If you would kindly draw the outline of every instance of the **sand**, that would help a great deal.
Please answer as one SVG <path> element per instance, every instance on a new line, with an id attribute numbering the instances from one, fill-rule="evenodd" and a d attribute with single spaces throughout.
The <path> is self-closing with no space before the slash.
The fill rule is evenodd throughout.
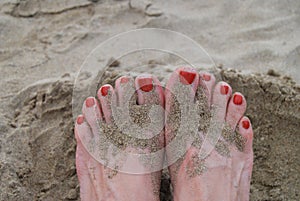
<path id="1" fill-rule="evenodd" d="M 216 1 L 130 1 L 105 1 L 69 0 L 63 1 L 5 0 L 0 2 L 0 98 L 1 102 L 0 107 L 0 200 L 79 200 L 79 190 L 75 166 L 75 142 L 73 132 L 72 103 L 72 91 L 76 74 L 87 55 L 101 42 L 119 33 L 133 29 L 146 27 L 165 28 L 184 33 L 199 43 L 219 66 L 218 78 L 228 82 L 235 91 L 243 92 L 248 102 L 247 114 L 253 123 L 255 135 L 254 144 L 255 157 L 251 193 L 251 201 L 263 200 L 272 201 L 284 200 L 295 201 L 299 200 L 300 178 L 299 150 L 300 122 L 299 96 L 300 60 L 300 2 L 296 0 L 287 2 L 277 0 L 273 1 L 236 1 L 230 0 L 223 4 Z M 107 74 L 105 83 L 111 82 L 120 74 L 153 73 L 165 84 L 174 67 L 172 57 L 166 59 L 150 53 L 151 58 L 147 58 L 143 64 L 142 60 L 123 58 L 113 65 Z M 171 200 L 171 189 L 167 172 L 163 176 L 161 192 L 162 200 Z M 81 74 L 81 80 L 92 78 L 91 71 Z"/>

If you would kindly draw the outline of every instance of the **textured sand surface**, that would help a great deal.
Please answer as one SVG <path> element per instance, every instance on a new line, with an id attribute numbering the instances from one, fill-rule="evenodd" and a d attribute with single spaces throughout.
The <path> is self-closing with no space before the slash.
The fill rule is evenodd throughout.
<path id="1" fill-rule="evenodd" d="M 300 177 L 299 151 L 300 97 L 299 81 L 300 75 L 300 1 L 235 1 L 231 0 L 221 3 L 217 0 L 205 1 L 120 1 L 55 0 L 51 1 L 24 0 L 2 0 L 0 4 L 0 138 L 0 200 L 79 200 L 78 194 L 79 190 L 74 161 L 75 157 L 75 143 L 73 133 L 72 102 L 72 90 L 75 76 L 86 56 L 101 42 L 121 32 L 144 27 L 164 28 L 184 33 L 202 45 L 216 63 L 222 65 L 224 70 L 218 69 L 218 78 L 226 81 L 232 85 L 234 91 L 239 91 L 246 95 L 248 103 L 247 114 L 253 123 L 255 131 L 255 139 L 254 143 L 255 161 L 251 191 L 251 201 L 268 200 L 288 200 L 299 201 Z M 158 58 L 146 65 L 135 59 L 120 59 L 120 66 L 112 68 L 123 74 L 135 74 L 145 72 L 155 74 L 164 84 L 174 67 L 159 56 L 152 54 Z M 167 173 L 163 178 L 162 200 L 171 200 Z M 119 73 L 114 74 L 110 71 L 106 76 L 104 83 L 111 82 Z M 82 80 L 96 77 L 90 72 L 80 74 Z M 238 70 L 228 70 L 229 67 Z"/>

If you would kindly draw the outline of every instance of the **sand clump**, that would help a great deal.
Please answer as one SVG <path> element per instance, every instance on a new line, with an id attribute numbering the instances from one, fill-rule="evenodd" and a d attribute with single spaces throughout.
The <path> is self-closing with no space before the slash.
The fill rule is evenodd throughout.
<path id="1" fill-rule="evenodd" d="M 164 137 L 161 129 L 159 130 L 152 129 L 151 131 L 147 130 L 150 124 L 156 127 L 156 122 L 164 122 L 164 117 L 163 113 L 157 113 L 150 117 L 150 111 L 153 106 L 152 104 L 140 105 L 136 105 L 136 94 L 130 98 L 128 110 L 128 117 L 124 110 L 126 107 L 123 108 L 119 106 L 109 103 L 110 107 L 114 108 L 115 112 L 112 113 L 111 123 L 99 122 L 99 128 L 100 132 L 90 141 L 83 143 L 93 155 L 100 161 L 107 166 L 114 169 L 118 174 L 118 171 L 122 171 L 122 161 L 126 160 L 127 153 L 141 154 L 138 158 L 139 162 L 144 166 L 145 170 L 149 170 L 154 167 L 161 169 L 162 165 L 163 155 L 154 158 L 147 154 L 150 154 L 161 150 L 164 145 Z M 153 136 L 141 136 L 152 131 L 157 133 Z M 133 126 L 135 123 L 141 130 L 131 129 L 125 129 Z M 158 98 L 153 104 L 155 105 L 159 105 Z M 120 119 L 117 122 L 116 119 Z M 109 150 L 113 148 L 113 151 Z M 129 119 L 132 121 L 127 121 Z"/>

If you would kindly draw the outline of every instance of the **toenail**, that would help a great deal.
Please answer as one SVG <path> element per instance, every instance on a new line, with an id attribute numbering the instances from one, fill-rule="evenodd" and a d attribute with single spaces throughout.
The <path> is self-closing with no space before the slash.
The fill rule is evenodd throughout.
<path id="1" fill-rule="evenodd" d="M 234 104 L 239 105 L 241 105 L 243 101 L 243 99 L 241 95 L 237 94 L 235 94 L 233 100 Z"/>
<path id="2" fill-rule="evenodd" d="M 153 82 L 152 78 L 139 78 L 138 80 L 138 84 L 141 90 L 145 92 L 150 92 L 153 88 Z"/>
<path id="3" fill-rule="evenodd" d="M 124 84 L 128 82 L 129 80 L 130 79 L 126 77 L 122 77 L 120 80 L 120 83 Z"/>
<path id="4" fill-rule="evenodd" d="M 181 83 L 186 84 L 184 85 L 192 84 L 196 76 L 196 73 L 195 72 L 181 71 L 180 72 L 180 79 Z"/>
<path id="5" fill-rule="evenodd" d="M 210 81 L 211 80 L 211 76 L 208 74 L 203 74 L 202 76 L 205 81 Z"/>
<path id="6" fill-rule="evenodd" d="M 77 118 L 76 122 L 78 123 L 76 124 L 80 124 L 79 125 L 83 123 L 84 121 L 84 116 L 83 115 L 79 115 Z"/>
<path id="7" fill-rule="evenodd" d="M 221 94 L 225 95 L 228 94 L 229 88 L 229 86 L 227 85 L 222 85 L 220 91 L 221 89 Z"/>
<path id="8" fill-rule="evenodd" d="M 110 86 L 102 86 L 100 90 L 102 95 L 103 96 L 107 96 L 108 92 L 109 92 Z"/>
<path id="9" fill-rule="evenodd" d="M 248 129 L 250 126 L 250 124 L 248 120 L 243 120 L 242 123 L 243 128 Z"/>
<path id="10" fill-rule="evenodd" d="M 86 99 L 86 106 L 89 107 L 93 106 L 95 103 L 94 98 L 90 97 Z"/>

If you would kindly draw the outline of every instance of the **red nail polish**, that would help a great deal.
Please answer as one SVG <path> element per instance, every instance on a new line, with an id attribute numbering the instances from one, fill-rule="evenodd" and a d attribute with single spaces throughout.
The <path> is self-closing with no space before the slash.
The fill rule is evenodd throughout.
<path id="1" fill-rule="evenodd" d="M 121 76 L 120 83 L 124 84 L 128 82 L 129 80 L 130 79 L 126 77 L 122 77 Z"/>
<path id="2" fill-rule="evenodd" d="M 106 96 L 108 94 L 110 87 L 111 86 L 102 86 L 100 90 L 101 90 L 101 92 L 102 96 Z"/>
<path id="3" fill-rule="evenodd" d="M 234 104 L 239 105 L 241 105 L 243 101 L 243 99 L 241 95 L 237 94 L 235 94 L 233 100 Z"/>
<path id="4" fill-rule="evenodd" d="M 180 71 L 180 79 L 181 83 L 187 85 L 192 84 L 196 76 L 196 73 L 194 72 Z"/>
<path id="5" fill-rule="evenodd" d="M 208 74 L 203 74 L 202 76 L 205 81 L 210 81 L 211 80 L 211 76 Z"/>
<path id="6" fill-rule="evenodd" d="M 86 99 L 86 106 L 89 107 L 93 106 L 95 103 L 94 98 L 90 97 Z"/>
<path id="7" fill-rule="evenodd" d="M 220 91 L 221 89 L 221 94 L 225 95 L 228 94 L 229 90 L 229 86 L 227 85 L 222 85 Z"/>
<path id="8" fill-rule="evenodd" d="M 78 125 L 79 123 L 79 125 L 83 123 L 84 122 L 84 118 L 83 115 L 79 115 L 77 118 L 77 120 L 76 121 Z"/>
<path id="9" fill-rule="evenodd" d="M 145 92 L 149 92 L 152 91 L 153 87 L 153 82 L 152 78 L 138 78 L 138 84 L 141 90 Z"/>
<path id="10" fill-rule="evenodd" d="M 248 120 L 243 120 L 242 123 L 243 128 L 248 129 L 250 126 L 250 124 Z"/>

